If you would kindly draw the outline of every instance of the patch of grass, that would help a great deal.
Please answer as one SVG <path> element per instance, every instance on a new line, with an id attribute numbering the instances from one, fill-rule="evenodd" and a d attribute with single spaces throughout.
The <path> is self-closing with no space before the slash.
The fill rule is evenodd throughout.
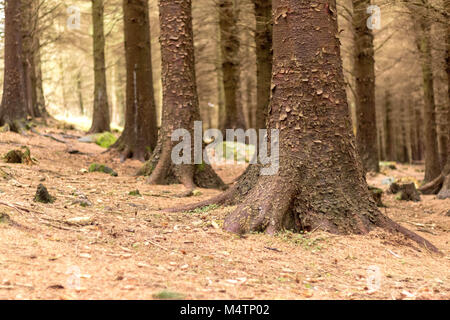
<path id="1" fill-rule="evenodd" d="M 137 188 L 136 190 L 130 191 L 129 194 L 131 196 L 135 196 L 142 197 L 142 195 L 141 195 L 139 190 Z"/>
<path id="2" fill-rule="evenodd" d="M 181 300 L 185 298 L 185 295 L 184 295 L 180 293 L 164 290 L 153 295 L 153 298 L 163 300 Z"/>
<path id="3" fill-rule="evenodd" d="M 284 241 L 292 243 L 296 245 L 298 245 L 308 250 L 320 250 L 324 247 L 319 243 L 326 239 L 322 238 L 310 238 L 307 234 L 301 233 L 295 233 L 291 231 L 285 231 L 277 234 L 277 237 Z"/>
<path id="4" fill-rule="evenodd" d="M 117 141 L 117 139 L 112 133 L 108 132 L 103 132 L 105 133 L 98 134 L 96 137 L 95 143 L 101 147 L 104 148 L 108 148 L 112 145 Z"/>
<path id="5" fill-rule="evenodd" d="M 219 206 L 216 204 L 210 204 L 212 205 L 203 206 L 205 207 L 198 208 L 194 210 L 188 211 L 188 213 L 205 213 L 210 211 L 213 210 L 217 209 Z"/>
<path id="6" fill-rule="evenodd" d="M 88 171 L 91 172 L 100 172 L 104 173 L 109 174 L 112 176 L 118 176 L 118 174 L 112 169 L 102 164 L 100 164 L 94 163 L 90 165 Z"/>

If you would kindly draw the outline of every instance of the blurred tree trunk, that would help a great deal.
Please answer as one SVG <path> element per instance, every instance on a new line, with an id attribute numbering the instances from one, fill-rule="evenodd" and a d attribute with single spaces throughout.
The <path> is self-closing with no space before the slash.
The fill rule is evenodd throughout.
<path id="1" fill-rule="evenodd" d="M 384 144 L 385 150 L 384 152 L 386 156 L 386 160 L 391 161 L 395 161 L 395 148 L 396 148 L 393 121 L 393 111 L 391 98 L 391 94 L 389 90 L 386 90 L 385 94 L 384 107 Z"/>
<path id="2" fill-rule="evenodd" d="M 81 74 L 81 68 L 77 73 L 76 83 L 77 93 L 78 102 L 80 115 L 83 116 L 84 116 L 85 113 L 84 106 L 83 96 Z"/>
<path id="3" fill-rule="evenodd" d="M 423 87 L 424 101 L 424 110 L 423 114 L 424 118 L 425 156 L 425 173 L 424 182 L 430 182 L 441 174 L 441 167 L 438 146 L 436 120 L 436 110 L 434 94 L 433 74 L 432 65 L 432 56 L 430 40 L 430 35 L 431 21 L 429 18 L 429 12 L 426 11 L 418 15 L 418 21 L 419 31 L 417 35 L 417 44 L 420 54 L 422 66 Z"/>
<path id="4" fill-rule="evenodd" d="M 224 131 L 225 129 L 244 128 L 246 124 L 238 107 L 238 103 L 239 71 L 239 66 L 238 55 L 240 47 L 237 23 L 238 19 L 238 9 L 236 5 L 236 0 L 218 0 L 220 34 L 221 54 L 224 92 L 225 111 L 225 117 L 221 121 L 220 129 Z"/>
<path id="5" fill-rule="evenodd" d="M 362 160 L 365 171 L 379 172 L 378 146 L 376 122 L 375 99 L 375 66 L 372 30 L 367 27 L 367 20 L 370 16 L 366 10 L 370 4 L 370 0 L 353 0 L 353 9 L 354 43 L 354 63 L 356 108 L 357 136 L 357 142 L 358 152 Z"/>
<path id="6" fill-rule="evenodd" d="M 0 125 L 9 125 L 10 129 L 17 132 L 24 130 L 24 122 L 27 115 L 26 92 L 23 65 L 21 18 L 20 14 L 21 0 L 7 0 L 5 4 L 5 25 L 4 78 L 2 102 L 0 108 Z"/>
<path id="7" fill-rule="evenodd" d="M 99 133 L 107 131 L 110 131 L 110 113 L 108 101 L 106 77 L 105 54 L 104 20 L 104 7 L 103 0 L 92 0 L 93 41 L 94 69 L 94 102 L 92 124 L 89 133 Z"/>
<path id="8" fill-rule="evenodd" d="M 272 72 L 272 61 L 273 57 L 272 48 L 272 0 L 254 0 L 254 5 L 256 20 L 255 43 L 256 41 L 257 74 L 257 97 L 255 119 L 255 129 L 262 129 L 266 128 L 266 121 L 270 99 L 270 91 Z"/>
<path id="9" fill-rule="evenodd" d="M 158 144 L 150 160 L 144 165 L 138 174 L 149 175 L 148 184 L 158 184 L 181 183 L 191 191 L 196 187 L 224 187 L 223 183 L 208 164 L 194 165 L 194 153 L 191 149 L 191 163 L 185 164 L 174 164 L 172 158 L 172 150 L 178 143 L 171 140 L 172 134 L 176 129 L 184 129 L 188 131 L 192 139 L 194 135 L 194 121 L 201 121 L 196 81 L 194 49 L 191 8 L 191 0 L 160 0 L 159 4 L 160 14 L 160 37 L 162 64 L 163 105 L 162 126 L 159 133 Z"/>
<path id="10" fill-rule="evenodd" d="M 156 111 L 153 88 L 153 84 L 150 39 L 150 30 L 148 6 L 148 0 L 123 0 L 124 23 L 125 35 L 126 67 L 127 72 L 126 91 L 126 102 L 125 127 L 121 136 L 111 148 L 117 148 L 121 153 L 121 160 L 128 158 L 132 158 L 144 161 L 149 157 L 151 153 L 155 148 L 157 141 L 157 132 Z"/>

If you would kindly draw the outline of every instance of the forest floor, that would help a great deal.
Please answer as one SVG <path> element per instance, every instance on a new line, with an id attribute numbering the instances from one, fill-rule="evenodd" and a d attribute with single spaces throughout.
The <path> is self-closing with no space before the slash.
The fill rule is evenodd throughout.
<path id="1" fill-rule="evenodd" d="M 146 184 L 144 178 L 133 176 L 142 163 L 131 160 L 121 163 L 97 145 L 78 142 L 76 138 L 66 135 L 83 136 L 79 131 L 38 127 L 38 132 L 50 134 L 65 143 L 33 133 L 23 136 L 13 133 L 0 133 L 0 155 L 26 144 L 38 162 L 32 165 L 0 163 L 0 168 L 10 176 L 0 178 L 0 295 L 0 299 L 144 299 L 167 298 L 206 299 L 450 299 L 450 200 L 438 200 L 433 196 L 423 196 L 420 202 L 397 201 L 394 195 L 383 194 L 383 201 L 388 207 L 380 209 L 394 220 L 428 239 L 442 251 L 443 256 L 433 254 L 400 236 L 376 230 L 364 236 L 340 236 L 317 231 L 305 234 L 282 233 L 275 236 L 251 234 L 241 238 L 223 231 L 221 227 L 224 216 L 234 208 L 209 207 L 186 213 L 161 213 L 161 209 L 204 200 L 220 192 L 215 190 L 204 190 L 190 198 L 177 198 L 184 188 L 180 185 L 154 186 Z M 368 178 L 370 184 L 387 190 L 386 177 L 422 179 L 424 166 L 396 164 L 396 169 L 383 168 L 383 173 Z M 245 169 L 245 165 L 223 166 L 214 166 L 225 182 L 230 183 Z M 33 202 L 37 186 L 42 182 L 56 199 L 51 205 Z M 101 173 L 87 173 L 86 169 L 94 162 L 106 164 L 118 172 L 118 178 Z M 93 205 L 84 207 L 73 202 L 83 193 Z M 79 150 L 85 154 L 68 154 L 68 148 Z M 129 195 L 137 188 L 142 196 Z"/>

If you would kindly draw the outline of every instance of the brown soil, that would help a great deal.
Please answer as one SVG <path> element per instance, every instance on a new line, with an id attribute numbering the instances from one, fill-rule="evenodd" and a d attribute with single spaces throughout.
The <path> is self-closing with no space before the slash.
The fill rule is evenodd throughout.
<path id="1" fill-rule="evenodd" d="M 163 209 L 207 199 L 221 191 L 201 189 L 201 194 L 187 198 L 175 197 L 185 190 L 182 185 L 154 186 L 145 183 L 145 178 L 133 176 L 142 164 L 132 160 L 121 163 L 96 145 L 80 143 L 73 139 L 63 137 L 61 130 L 38 128 L 41 133 L 48 133 L 65 143 L 31 133 L 27 136 L 10 133 L 0 133 L 0 155 L 26 144 L 38 162 L 32 165 L 0 163 L 0 168 L 14 178 L 0 176 L 0 214 L 7 214 L 11 220 L 0 218 L 0 299 L 152 299 L 153 295 L 165 291 L 180 293 L 189 299 L 450 299 L 450 200 L 439 200 L 434 196 L 421 196 L 421 202 L 408 202 L 396 200 L 394 195 L 383 194 L 383 202 L 388 208 L 381 208 L 389 217 L 426 238 L 442 251 L 443 256 L 430 253 L 402 237 L 377 230 L 366 236 L 339 236 L 316 231 L 306 234 L 281 233 L 273 237 L 262 234 L 251 234 L 242 239 L 221 229 L 224 216 L 234 208 L 211 208 L 183 213 L 161 213 Z M 419 183 L 423 176 L 423 166 L 396 165 L 396 170 L 384 169 L 383 173 L 368 178 L 370 184 L 387 190 L 388 186 L 382 183 L 387 176 L 415 178 Z M 214 167 L 224 181 L 229 184 L 246 168 L 242 165 Z M 51 205 L 33 202 L 37 187 L 41 182 L 56 199 Z M 120 174 L 116 178 L 103 173 L 84 173 L 93 162 L 107 165 Z M 376 291 L 367 281 L 374 267 L 380 270 L 380 288 Z M 93 205 L 84 207 L 74 202 L 79 196 L 74 191 L 83 192 Z M 89 221 L 73 222 L 70 218 L 88 217 Z M 67 149 L 76 149 L 85 154 L 68 154 Z M 142 196 L 128 195 L 137 188 Z M 76 131 L 66 131 L 65 134 L 82 135 Z"/>

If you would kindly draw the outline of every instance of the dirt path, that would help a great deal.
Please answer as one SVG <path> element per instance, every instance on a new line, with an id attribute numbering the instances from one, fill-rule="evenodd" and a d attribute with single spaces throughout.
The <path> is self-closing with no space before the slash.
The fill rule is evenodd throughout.
<path id="1" fill-rule="evenodd" d="M 260 234 L 252 234 L 242 238 L 223 232 L 220 227 L 226 213 L 233 209 L 211 207 L 187 213 L 161 213 L 160 209 L 208 198 L 219 191 L 201 190 L 201 194 L 190 198 L 174 197 L 183 190 L 182 186 L 148 186 L 143 178 L 132 176 L 141 163 L 130 161 L 121 164 L 95 145 L 80 143 L 69 137 L 64 138 L 58 129 L 46 129 L 50 134 L 66 143 L 33 134 L 26 137 L 11 133 L 0 133 L 0 155 L 26 144 L 39 162 L 34 165 L 0 163 L 0 168 L 11 175 L 12 179 L 0 178 L 0 202 L 12 205 L 16 208 L 0 205 L 0 214 L 7 214 L 12 221 L 0 220 L 0 299 L 151 299 L 155 297 L 184 297 L 190 299 L 450 299 L 450 215 L 450 200 L 436 200 L 434 196 L 422 196 L 422 202 L 399 202 L 391 195 L 384 195 L 387 215 L 430 240 L 444 253 L 443 257 L 433 255 L 404 239 L 377 230 L 366 236 L 340 236 L 319 232 L 303 235 L 286 233 L 272 237 Z M 413 177 L 419 181 L 423 175 L 423 167 L 398 165 L 397 169 L 369 178 L 371 184 L 386 188 L 382 181 L 387 177 Z M 52 204 L 35 203 L 33 199 L 38 183 L 43 183 L 57 200 Z M 228 184 L 244 170 L 244 165 L 215 168 Z M 115 177 L 100 173 L 85 173 L 92 162 L 105 163 L 118 172 L 119 176 Z M 83 193 L 93 205 L 84 207 L 73 202 Z M 86 154 L 68 154 L 68 146 Z M 131 196 L 129 192 L 138 189 L 142 196 Z M 81 218 L 78 225 L 71 218 Z M 65 134 L 82 135 L 75 131 Z"/>

